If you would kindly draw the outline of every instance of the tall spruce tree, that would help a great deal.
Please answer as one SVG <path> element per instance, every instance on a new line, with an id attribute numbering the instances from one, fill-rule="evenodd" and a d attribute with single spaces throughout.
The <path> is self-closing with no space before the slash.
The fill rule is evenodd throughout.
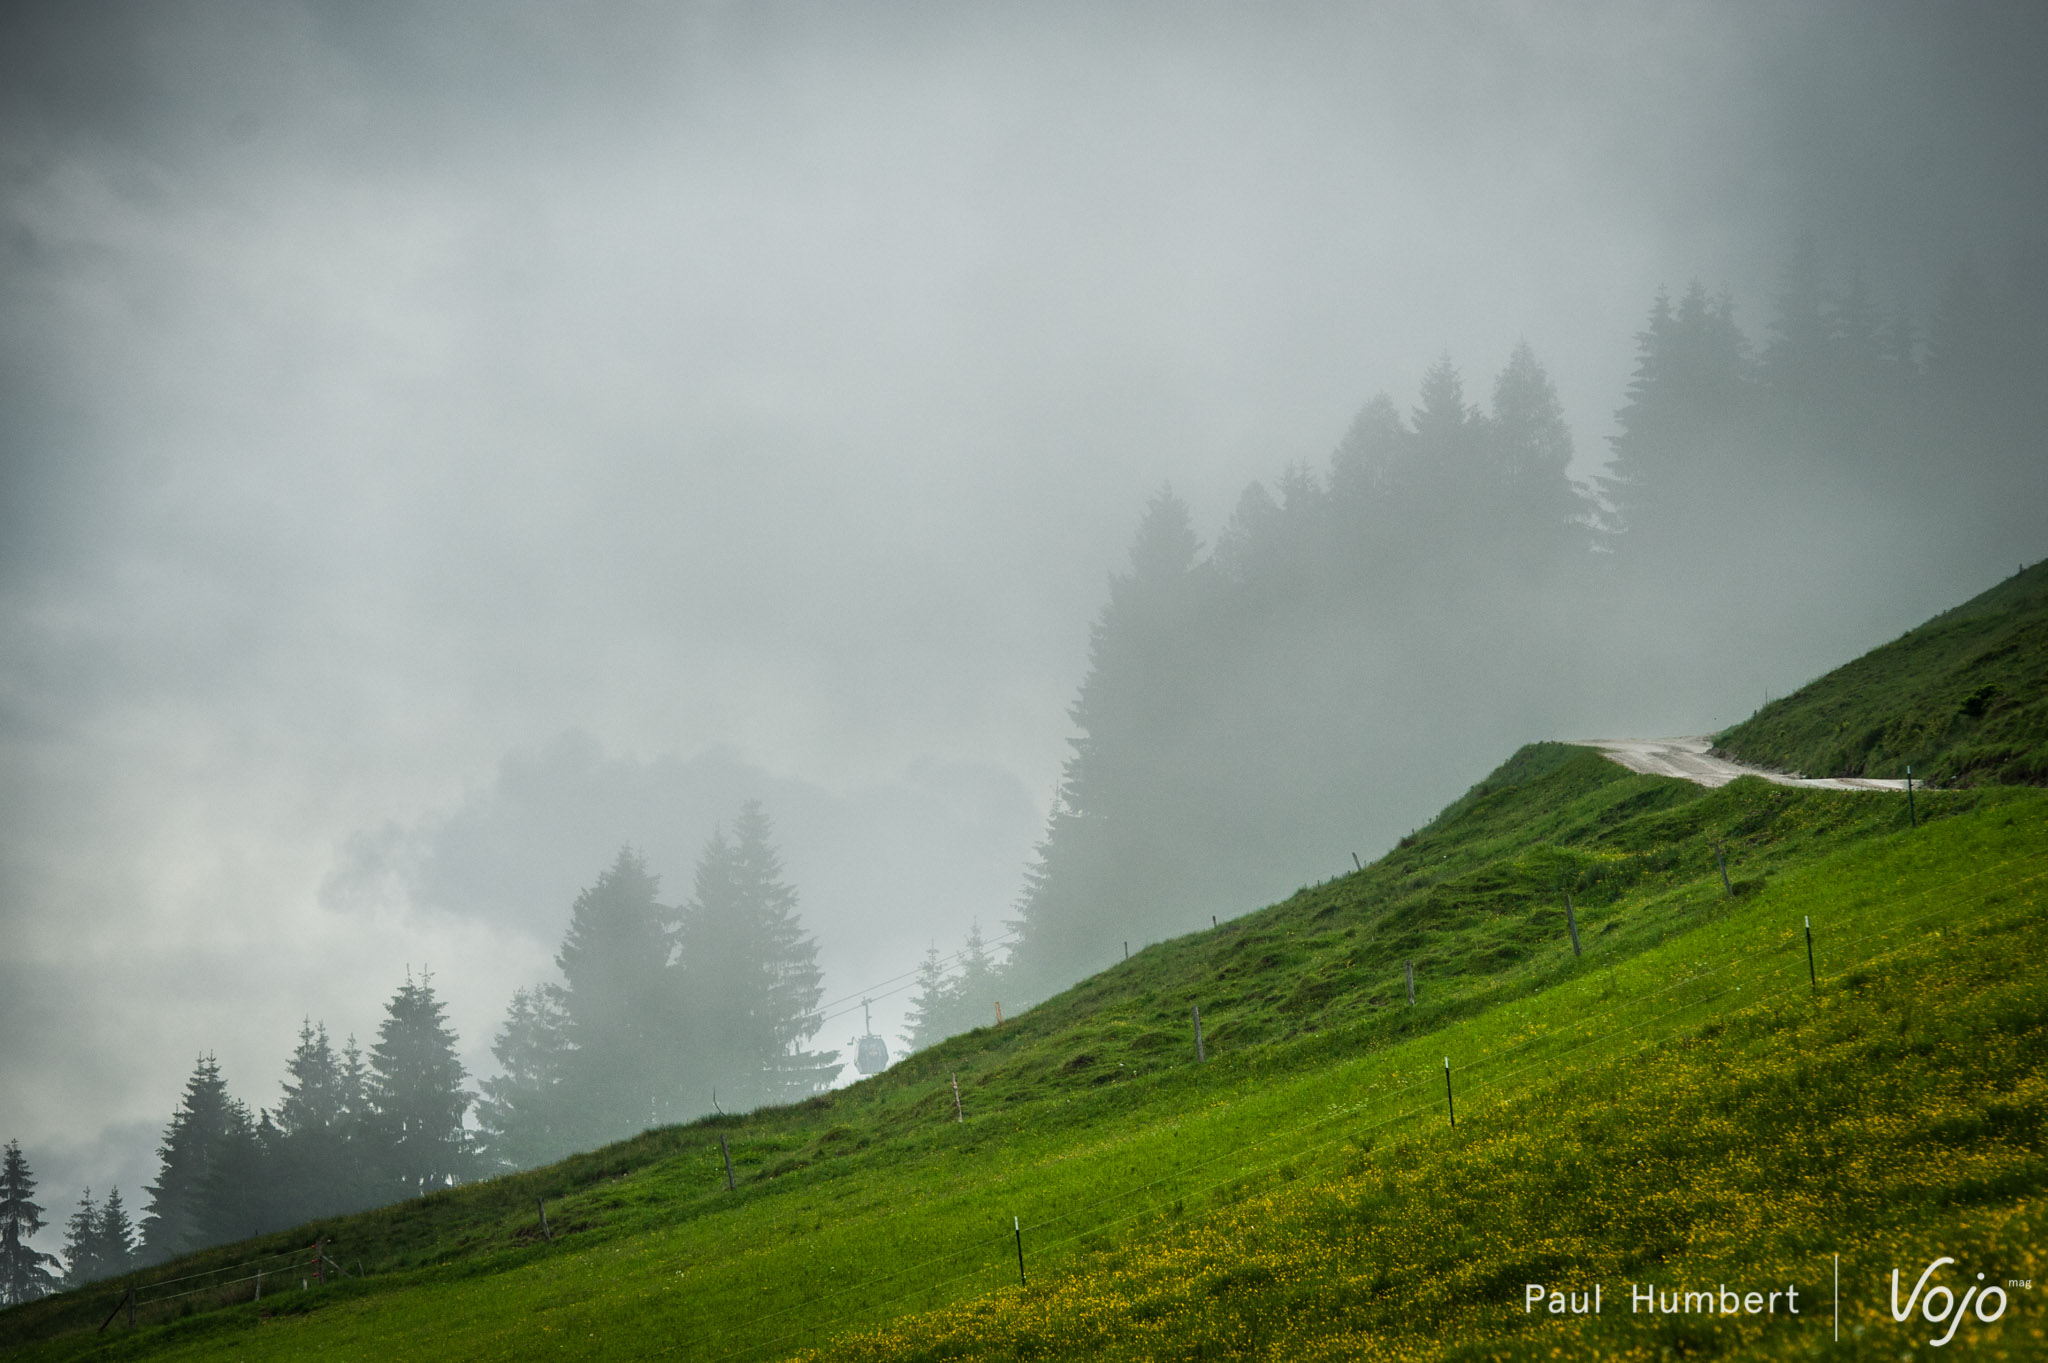
<path id="1" fill-rule="evenodd" d="M 137 1255 L 136 1233 L 121 1199 L 120 1190 L 117 1186 L 111 1189 L 99 1211 L 94 1252 L 101 1276 L 118 1276 L 134 1267 Z"/>
<path id="2" fill-rule="evenodd" d="M 905 1017 L 905 1030 L 899 1035 L 907 1050 L 913 1052 L 927 1048 L 951 1035 L 948 1031 L 952 979 L 935 944 L 931 944 L 918 969 L 916 991 Z"/>
<path id="3" fill-rule="evenodd" d="M 134 1235 L 117 1188 L 111 1190 L 103 1204 L 96 1204 L 88 1187 L 72 1215 L 67 1219 L 65 1241 L 62 1254 L 66 1267 L 62 1285 L 68 1289 L 124 1273 L 132 1266 L 134 1255 Z"/>
<path id="4" fill-rule="evenodd" d="M 338 1210 L 358 1210 L 383 1204 L 390 1197 L 379 1172 L 382 1146 L 374 1108 L 370 1065 L 353 1032 L 346 1039 L 340 1055 L 339 1076 L 339 1128 L 343 1139 L 340 1171 L 336 1179 Z"/>
<path id="5" fill-rule="evenodd" d="M 1019 902 L 1010 967 L 1022 997 L 1041 997 L 1113 959 L 1119 939 L 1149 940 L 1186 922 L 1185 885 L 1210 864 L 1200 845 L 1211 827 L 1201 802 L 1214 791 L 1208 760 L 1188 734 L 1201 720 L 1203 640 L 1197 627 L 1207 578 L 1188 508 L 1168 487 L 1149 500 L 1130 551 L 1129 569 L 1110 578 L 1108 603 L 1091 631 L 1090 668 L 1070 713 L 1076 729 L 1047 826 Z M 1247 538 L 1264 532 L 1247 525 Z"/>
<path id="6" fill-rule="evenodd" d="M 561 1135 L 584 1146 L 627 1136 L 675 1115 L 675 1037 L 678 1021 L 671 960 L 671 913 L 658 902 L 659 883 L 637 852 L 625 847 L 596 882 L 577 897 L 557 963 L 565 982 L 558 997 L 564 1017 L 560 1042 L 535 1032 L 530 1039 L 538 1045 L 556 1048 L 565 1071 L 568 1100 L 582 1130 Z M 535 1014 L 526 1020 L 528 1031 L 546 1018 Z"/>
<path id="7" fill-rule="evenodd" d="M 483 1081 L 477 1106 L 481 1157 L 492 1171 L 517 1170 L 550 1163 L 574 1151 L 586 1127 L 573 1107 L 565 1082 L 572 1051 L 568 1036 L 568 1019 L 561 987 L 546 983 L 516 991 L 492 1049 L 503 1073 Z"/>
<path id="8" fill-rule="evenodd" d="M 17 1140 L 9 1140 L 0 1156 L 0 1305 L 20 1305 L 37 1299 L 57 1289 L 58 1279 L 49 1269 L 59 1261 L 53 1255 L 35 1250 L 29 1240 L 43 1228 L 42 1209 L 33 1199 L 36 1181 Z"/>
<path id="9" fill-rule="evenodd" d="M 993 1023 L 1004 973 L 989 949 L 977 922 L 971 926 L 960 952 L 949 960 L 940 958 L 936 946 L 930 947 L 918 973 L 918 991 L 906 1020 L 908 1027 L 902 1038 L 911 1050 L 923 1049 L 949 1037 Z"/>
<path id="10" fill-rule="evenodd" d="M 275 1193 L 275 1215 L 280 1224 L 294 1224 L 359 1206 L 352 1184 L 347 1126 L 348 1115 L 342 1059 L 335 1053 L 323 1022 L 317 1025 L 305 1018 L 290 1060 L 269 1143 Z"/>
<path id="11" fill-rule="evenodd" d="M 1675 306 L 1660 290 L 1647 329 L 1637 334 L 1638 362 L 1611 443 L 1614 458 L 1601 486 L 1619 517 L 1622 536 L 1616 548 L 1634 565 L 1665 565 L 1668 574 L 1695 575 L 1699 560 L 1716 556 L 1721 547 L 1702 533 L 1704 528 L 1727 524 L 1756 502 L 1752 377 L 1747 342 L 1734 321 L 1732 304 L 1693 283 Z"/>
<path id="12" fill-rule="evenodd" d="M 999 998 L 1003 973 L 997 961 L 988 950 L 986 940 L 979 925 L 976 921 L 970 927 L 959 956 L 959 972 L 949 991 L 950 999 L 949 1034 L 956 1034 L 995 1023 L 994 1011 Z"/>
<path id="13" fill-rule="evenodd" d="M 100 1210 L 93 1200 L 89 1186 L 83 1190 L 78 1207 L 67 1220 L 62 1255 L 65 1265 L 63 1284 L 68 1290 L 105 1276 L 98 1263 L 98 1245 L 100 1229 Z"/>
<path id="14" fill-rule="evenodd" d="M 275 1129 L 266 1111 L 252 1121 L 245 1106 L 236 1101 L 219 1147 L 205 1174 L 198 1218 L 200 1242 L 204 1244 L 221 1244 L 258 1235 L 278 1224 L 268 1142 L 275 1139 Z"/>
<path id="15" fill-rule="evenodd" d="M 462 1085 L 467 1074 L 457 1055 L 457 1037 L 445 1021 L 445 1008 L 433 990 L 429 973 L 407 978 L 391 998 L 369 1059 L 368 1126 L 376 1141 L 374 1167 L 390 1197 L 420 1195 L 467 1177 L 473 1165 L 463 1123 L 472 1095 Z"/>
<path id="16" fill-rule="evenodd" d="M 214 1056 L 201 1055 L 158 1149 L 160 1167 L 156 1182 L 148 1187 L 149 1206 L 142 1225 L 143 1256 L 152 1263 L 203 1248 L 223 1236 L 248 1234 L 249 1225 L 236 1223 L 247 1209 L 231 1181 L 249 1165 L 247 1144 L 254 1140 L 254 1127 L 246 1108 L 229 1094 Z"/>
<path id="17" fill-rule="evenodd" d="M 676 936 L 688 1038 L 696 1059 L 690 1077 L 707 1095 L 714 1086 L 741 1106 L 792 1101 L 826 1089 L 840 1068 L 835 1052 L 809 1051 L 804 1046 L 823 1025 L 816 1008 L 823 994 L 814 941 L 800 923 L 795 890 L 785 882 L 768 818 L 757 800 L 743 805 L 729 840 L 721 831 L 710 840 L 696 868 L 691 897 L 682 912 Z"/>

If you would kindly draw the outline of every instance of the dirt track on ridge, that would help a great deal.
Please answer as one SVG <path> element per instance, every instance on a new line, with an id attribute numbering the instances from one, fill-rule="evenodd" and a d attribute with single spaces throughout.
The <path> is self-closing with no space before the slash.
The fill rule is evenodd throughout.
<path id="1" fill-rule="evenodd" d="M 1739 763 L 1710 754 L 1711 740 L 1705 737 L 1680 737 L 1663 739 L 1607 739 L 1567 740 L 1575 745 L 1596 748 L 1618 764 L 1639 773 L 1683 779 L 1713 788 L 1724 785 L 1740 776 L 1756 776 L 1783 785 L 1825 789 L 1903 791 L 1907 785 L 1904 779 L 1847 778 L 1806 778 Z"/>

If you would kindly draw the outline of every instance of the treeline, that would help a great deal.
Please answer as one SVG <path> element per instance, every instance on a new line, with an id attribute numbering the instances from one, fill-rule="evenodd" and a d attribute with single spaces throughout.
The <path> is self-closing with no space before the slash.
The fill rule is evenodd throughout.
<path id="1" fill-rule="evenodd" d="M 977 923 L 971 926 L 961 950 L 951 958 L 942 958 L 936 945 L 930 946 L 917 971 L 915 993 L 905 1019 L 907 1028 L 899 1035 L 907 1051 L 918 1051 L 959 1033 L 998 1022 L 1004 972 Z"/>
<path id="2" fill-rule="evenodd" d="M 1730 301 L 1698 286 L 1652 302 L 1604 475 L 1588 486 L 1569 477 L 1573 440 L 1547 372 L 1526 344 L 1517 348 L 1480 406 L 1448 358 L 1431 367 L 1408 414 L 1381 395 L 1366 405 L 1321 470 L 1298 464 L 1247 491 L 1206 554 L 1186 505 L 1166 490 L 1153 497 L 1091 637 L 1090 667 L 1071 712 L 1076 731 L 1044 836 L 1020 898 L 1006 994 L 1035 1000 L 1115 960 L 1119 944 L 1176 935 L 1348 866 L 1351 849 L 1378 850 L 1404 831 L 1406 811 L 1456 794 L 1411 787 L 1479 770 L 1523 740 L 1620 724 L 1701 723 L 1732 691 L 1747 695 L 1765 660 L 1837 654 L 1814 644 L 1891 622 L 1887 594 L 1910 592 L 1938 563 L 1961 575 L 2003 568 L 2037 541 L 2047 499 L 2048 334 L 2037 324 L 2048 290 L 2043 256 L 2024 257 L 1995 284 L 1967 258 L 1949 271 L 1927 324 L 1879 304 L 1857 274 L 1831 286 L 1811 240 L 1794 250 L 1761 343 L 1742 332 Z"/>
<path id="3" fill-rule="evenodd" d="M 64 1287 L 74 1286 L 207 1247 L 323 1216 L 368 1208 L 454 1182 L 470 1174 L 476 1165 L 463 1120 L 471 1098 L 443 1007 L 425 976 L 405 980 L 389 1002 L 375 1045 L 366 1056 L 351 1037 L 338 1055 L 322 1025 L 303 1023 L 277 1106 L 254 1113 L 230 1093 L 213 1056 L 200 1057 L 158 1147 L 159 1171 L 139 1227 L 131 1223 L 117 1187 L 96 1203 L 88 1188 L 66 1226 Z M 26 1240 L 42 1227 L 41 1209 L 30 1200 L 34 1182 L 17 1145 L 10 1144 L 0 1184 L 0 1235 L 18 1236 L 21 1250 L 0 1246 L 0 1266 L 11 1301 L 28 1300 L 61 1284 L 49 1270 L 58 1260 L 26 1249 Z"/>
<path id="4" fill-rule="evenodd" d="M 231 1094 L 213 1055 L 200 1057 L 158 1147 L 160 1167 L 139 1226 L 132 1223 L 117 1188 L 96 1202 L 88 1189 L 68 1223 L 62 1262 L 27 1243 L 45 1225 L 27 1159 L 11 1142 L 0 1175 L 0 1304 L 15 1303 L 206 1247 L 323 1217 L 379 1206 L 469 1179 L 536 1165 L 721 1106 L 731 1110 L 799 1099 L 827 1088 L 840 1068 L 835 1054 L 804 1048 L 822 1024 L 815 941 L 804 931 L 762 808 L 749 802 L 727 833 L 714 833 L 697 866 L 690 897 L 673 909 L 658 902 L 658 880 L 629 848 L 576 899 L 557 961 L 561 978 L 517 991 L 492 1048 L 504 1071 L 470 1090 L 457 1039 L 429 975 L 409 976 L 389 1000 L 375 1042 L 366 1053 L 351 1036 L 337 1050 L 322 1022 L 303 1022 L 276 1106 L 254 1110 Z"/>
<path id="5" fill-rule="evenodd" d="M 697 863 L 689 897 L 673 909 L 660 903 L 658 880 L 629 848 L 576 900 L 557 962 L 559 978 L 516 992 L 492 1049 L 504 1073 L 483 1083 L 478 1112 L 481 1155 L 490 1170 L 525 1168 L 707 1111 L 795 1101 L 828 1088 L 840 1068 L 836 1053 L 806 1049 L 823 1022 L 815 940 L 802 928 L 795 890 L 785 882 L 766 813 L 752 801 L 742 808 L 730 833 L 716 832 Z"/>

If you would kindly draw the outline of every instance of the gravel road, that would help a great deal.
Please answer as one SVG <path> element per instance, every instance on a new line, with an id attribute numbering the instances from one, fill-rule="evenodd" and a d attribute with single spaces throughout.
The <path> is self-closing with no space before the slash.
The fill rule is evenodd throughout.
<path id="1" fill-rule="evenodd" d="M 1577 745 L 1596 748 L 1617 763 L 1639 773 L 1686 779 L 1710 788 L 1724 785 L 1740 776 L 1756 776 L 1780 784 L 1820 789 L 1904 791 L 1906 783 L 1903 779 L 1807 778 L 1751 766 L 1710 755 L 1711 741 L 1703 736 L 1660 739 L 1613 739 L 1569 740 Z"/>

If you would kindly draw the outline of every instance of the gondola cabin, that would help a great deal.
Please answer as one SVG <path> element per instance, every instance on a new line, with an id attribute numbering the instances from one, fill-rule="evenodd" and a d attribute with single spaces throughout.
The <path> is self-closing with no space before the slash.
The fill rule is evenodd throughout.
<path id="1" fill-rule="evenodd" d="M 873 1032 L 869 1008 L 870 1000 L 863 999 L 864 1035 L 851 1040 L 855 1047 L 855 1068 L 861 1075 L 870 1075 L 882 1072 L 889 1066 L 889 1054 L 884 1039 Z"/>

